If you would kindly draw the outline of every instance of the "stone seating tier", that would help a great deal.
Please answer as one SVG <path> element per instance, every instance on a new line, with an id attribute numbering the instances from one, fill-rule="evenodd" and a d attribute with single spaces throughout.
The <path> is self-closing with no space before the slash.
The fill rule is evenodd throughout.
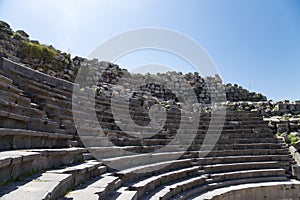
<path id="1" fill-rule="evenodd" d="M 132 137 L 140 134 L 131 126 L 127 125 L 128 134 L 117 126 L 111 112 L 110 101 L 106 98 L 96 97 L 96 111 L 98 115 L 98 121 L 93 121 L 90 116 L 91 110 L 82 111 L 74 110 L 78 116 L 80 136 L 76 135 L 72 109 L 72 83 L 49 76 L 12 62 L 6 59 L 2 59 L 0 69 L 0 85 L 2 98 L 0 102 L 0 199 L 53 199 L 194 199 L 204 198 L 217 199 L 223 197 L 228 199 L 230 194 L 238 196 L 246 184 L 253 184 L 260 195 L 262 191 L 274 190 L 274 194 L 298 197 L 294 192 L 294 188 L 300 188 L 299 182 L 289 180 L 291 173 L 291 166 L 294 162 L 282 141 L 275 136 L 263 121 L 261 116 L 256 112 L 243 112 L 227 111 L 225 117 L 222 112 L 213 114 L 201 113 L 196 138 L 192 133 L 194 128 L 191 124 L 189 117 L 180 117 L 179 112 L 187 112 L 176 108 L 168 110 L 167 122 L 162 131 L 152 137 L 150 133 L 146 133 L 141 137 Z M 137 123 L 147 119 L 147 112 L 139 105 L 130 112 Z M 87 148 L 68 148 L 74 138 L 92 144 Z M 185 129 L 184 137 L 171 145 L 170 143 L 175 137 L 179 122 Z M 118 101 L 115 106 L 120 117 L 124 117 L 129 108 Z M 99 124 L 103 128 L 105 135 L 99 136 Z M 195 140 L 189 148 L 184 147 L 191 139 Z M 265 184 L 267 189 L 258 188 L 258 184 Z M 159 115 L 155 118 L 163 121 L 163 115 Z M 229 185 L 232 189 L 240 186 L 236 191 L 228 189 Z M 215 119 L 215 123 L 210 125 L 211 118 Z M 212 195 L 210 191 L 217 191 L 216 195 Z M 97 162 L 93 156 L 100 158 Z M 276 183 L 271 186 L 270 182 Z M 253 194 L 247 190 L 246 193 Z M 156 151 L 165 148 L 160 152 Z"/>

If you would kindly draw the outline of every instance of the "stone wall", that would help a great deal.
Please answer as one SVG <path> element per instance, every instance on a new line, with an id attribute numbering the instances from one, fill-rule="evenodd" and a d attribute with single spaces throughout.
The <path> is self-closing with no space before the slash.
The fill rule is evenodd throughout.
<path id="1" fill-rule="evenodd" d="M 300 101 L 291 102 L 287 100 L 285 101 L 280 101 L 276 102 L 272 101 L 258 102 L 232 102 L 228 103 L 228 108 L 232 110 L 239 111 L 256 111 L 260 113 L 264 117 L 264 121 L 266 121 L 271 129 L 285 140 L 286 143 L 293 145 L 298 141 L 300 141 Z"/>
<path id="2" fill-rule="evenodd" d="M 99 87 L 98 91 L 106 91 L 107 94 L 112 92 L 109 85 L 121 85 L 120 90 L 145 87 L 149 86 L 152 93 L 166 101 L 172 99 L 174 94 L 168 91 L 168 87 L 180 93 L 177 95 L 186 95 L 191 87 L 200 103 L 208 104 L 212 102 L 233 101 L 264 101 L 268 99 L 264 96 L 244 89 L 240 86 L 230 84 L 224 85 L 219 76 L 211 77 L 202 77 L 197 73 L 182 74 L 181 72 L 169 72 L 155 75 L 151 74 L 130 74 L 126 69 L 122 69 L 117 65 L 108 62 L 98 61 L 97 59 L 89 60 L 77 56 L 72 59 L 70 54 L 62 52 L 49 45 L 44 45 L 34 40 L 30 40 L 29 36 L 25 31 L 19 30 L 14 32 L 6 22 L 0 21 L 0 57 L 8 58 L 18 63 L 22 63 L 27 67 L 46 74 L 72 82 L 76 81 L 75 80 L 79 69 L 85 75 L 85 79 L 80 81 L 85 82 L 90 81 Z"/>
<path id="3" fill-rule="evenodd" d="M 26 77 L 30 77 L 34 80 L 40 83 L 48 83 L 46 84 L 51 85 L 54 87 L 62 86 L 63 87 L 71 88 L 73 87 L 73 83 L 70 82 L 63 79 L 56 78 L 38 71 L 32 69 L 28 67 L 20 65 L 19 63 L 13 62 L 5 58 L 4 59 L 0 59 L 0 68 L 7 77 L 11 77 L 12 76 L 10 72 L 11 71 L 13 71 L 21 74 Z"/>
<path id="4" fill-rule="evenodd" d="M 164 90 L 168 88 L 176 89 L 176 92 L 180 92 L 180 95 L 185 95 L 189 89 L 193 90 L 198 99 L 198 102 L 207 104 L 212 102 L 237 101 L 265 101 L 268 99 L 264 96 L 247 90 L 235 84 L 234 85 L 230 84 L 224 85 L 220 77 L 216 75 L 213 77 L 201 77 L 198 72 L 184 74 L 180 72 L 172 72 L 152 74 L 147 73 L 143 75 L 141 74 L 130 74 L 126 69 L 122 69 L 116 64 L 95 60 L 88 60 L 83 58 L 75 57 L 73 60 L 75 66 L 79 66 L 80 70 L 80 74 L 85 74 L 80 81 L 93 83 L 97 85 L 102 89 L 107 89 L 109 84 L 116 85 L 120 85 L 120 90 L 136 88 L 145 89 L 146 85 L 150 86 L 153 94 L 158 94 L 157 96 L 163 97 L 163 100 L 167 100 L 171 99 L 173 94 L 168 95 L 160 93 Z"/>

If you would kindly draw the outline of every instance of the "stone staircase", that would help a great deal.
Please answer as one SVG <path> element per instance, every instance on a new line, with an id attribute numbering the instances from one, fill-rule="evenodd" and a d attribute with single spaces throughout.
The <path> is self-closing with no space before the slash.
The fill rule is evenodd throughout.
<path id="1" fill-rule="evenodd" d="M 0 68 L 0 85 L 1 89 L 0 116 L 0 199 L 66 199 L 216 199 L 233 191 L 227 188 L 240 188 L 245 189 L 250 184 L 253 191 L 265 191 L 259 189 L 261 184 L 283 195 L 282 188 L 288 188 L 283 192 L 299 197 L 293 191 L 300 188 L 299 181 L 291 180 L 291 166 L 294 162 L 287 149 L 283 144 L 267 127 L 258 113 L 254 112 L 239 112 L 227 111 L 225 118 L 221 112 L 200 114 L 198 129 L 195 139 L 191 133 L 195 129 L 189 117 L 180 117 L 181 110 L 177 108 L 167 109 L 167 119 L 161 131 L 154 135 L 144 133 L 142 137 L 135 137 L 141 134 L 132 126 L 128 125 L 129 134 L 121 130 L 114 118 L 109 99 L 98 96 L 95 99 L 96 121 L 91 118 L 89 108 L 85 112 L 72 109 L 72 89 L 74 84 L 45 75 L 4 59 Z M 142 107 L 136 106 L 129 112 L 137 124 L 144 126 L 149 120 Z M 127 117 L 128 107 L 116 102 L 115 107 L 121 117 Z M 184 136 L 177 142 L 172 143 L 179 128 L 179 124 L 185 128 Z M 78 136 L 73 113 L 80 117 L 80 136 Z M 163 119 L 164 115 L 157 114 L 156 119 Z M 103 131 L 104 135 L 99 135 L 99 124 Z M 87 101 L 82 97 L 78 97 L 79 101 Z M 104 137 L 108 137 L 110 142 L 105 142 Z M 214 117 L 215 123 L 209 124 Z M 192 138 L 194 143 L 188 145 Z M 102 158 L 96 160 L 98 154 Z M 215 195 L 210 192 L 216 191 Z M 82 146 L 88 143 L 87 147 Z"/>

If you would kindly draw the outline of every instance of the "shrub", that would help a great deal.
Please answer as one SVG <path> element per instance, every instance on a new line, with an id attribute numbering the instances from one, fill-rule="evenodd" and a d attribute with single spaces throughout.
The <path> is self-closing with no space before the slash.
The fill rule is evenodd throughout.
<path id="1" fill-rule="evenodd" d="M 296 142 L 300 140 L 300 138 L 291 134 L 289 134 L 288 137 L 290 141 L 290 145 L 294 145 Z"/>
<path id="2" fill-rule="evenodd" d="M 54 62 L 54 58 L 57 54 L 57 52 L 54 48 L 44 45 L 34 43 L 26 41 L 22 41 L 22 44 L 20 49 L 19 52 L 22 56 L 31 58 L 36 59 L 41 59 L 48 63 L 52 63 Z"/>

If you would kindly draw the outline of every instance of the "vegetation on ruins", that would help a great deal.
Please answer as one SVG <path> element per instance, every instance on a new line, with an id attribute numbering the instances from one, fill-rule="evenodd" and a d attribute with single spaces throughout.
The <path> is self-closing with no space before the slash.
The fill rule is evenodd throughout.
<path id="1" fill-rule="evenodd" d="M 19 52 L 21 56 L 27 57 L 35 59 L 41 59 L 47 62 L 53 63 L 54 62 L 53 58 L 57 55 L 57 51 L 51 46 L 44 45 L 36 43 L 26 41 L 22 41 L 22 44 Z M 16 35 L 18 35 L 17 33 Z"/>

